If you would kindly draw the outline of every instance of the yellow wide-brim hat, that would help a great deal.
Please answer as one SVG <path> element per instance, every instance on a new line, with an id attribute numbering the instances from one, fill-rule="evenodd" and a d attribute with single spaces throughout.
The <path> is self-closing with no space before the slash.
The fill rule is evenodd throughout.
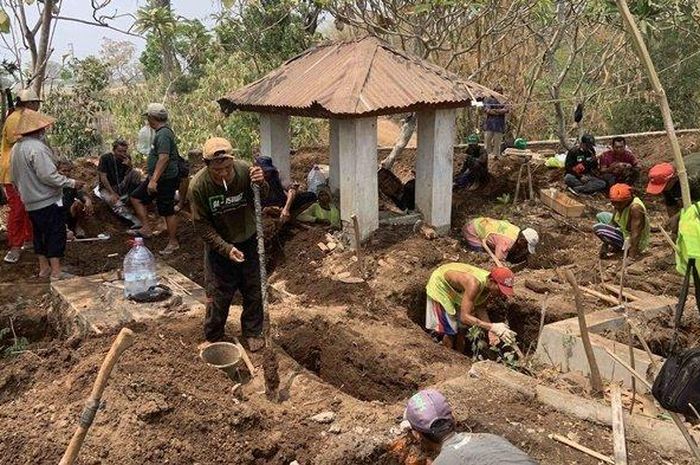
<path id="1" fill-rule="evenodd" d="M 55 122 L 54 118 L 45 114 L 28 109 L 24 109 L 15 131 L 17 135 L 24 135 L 35 132 L 39 130 L 44 129 L 50 126 Z"/>

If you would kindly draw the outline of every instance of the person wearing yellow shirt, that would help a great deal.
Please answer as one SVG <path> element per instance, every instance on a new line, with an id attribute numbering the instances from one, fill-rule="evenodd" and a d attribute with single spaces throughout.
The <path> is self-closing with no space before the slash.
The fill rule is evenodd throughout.
<path id="1" fill-rule="evenodd" d="M 30 219 L 19 194 L 12 182 L 11 167 L 11 151 L 15 143 L 20 138 L 16 133 L 17 127 L 24 110 L 28 108 L 35 111 L 39 110 L 41 101 L 35 92 L 31 89 L 20 90 L 17 96 L 15 110 L 7 118 L 2 130 L 2 135 L 0 151 L 0 182 L 5 191 L 9 208 L 7 223 L 7 237 L 9 249 L 3 260 L 8 263 L 15 263 L 19 261 L 23 244 L 32 242 L 32 227 Z"/>

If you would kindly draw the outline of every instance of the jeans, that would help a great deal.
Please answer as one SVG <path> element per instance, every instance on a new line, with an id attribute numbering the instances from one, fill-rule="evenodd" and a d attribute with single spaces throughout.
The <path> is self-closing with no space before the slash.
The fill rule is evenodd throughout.
<path id="1" fill-rule="evenodd" d="M 241 316 L 242 336 L 247 337 L 257 337 L 262 334 L 263 326 L 263 311 L 260 278 L 260 264 L 257 249 L 257 238 L 254 236 L 247 240 L 233 245 L 245 254 L 245 262 L 237 263 L 205 246 L 205 272 L 207 299 L 206 314 L 204 329 L 206 340 L 210 342 L 215 342 L 223 339 L 230 306 L 233 298 L 237 290 L 241 292 L 243 300 L 243 310 Z"/>
<path id="2" fill-rule="evenodd" d="M 582 175 L 580 178 L 572 174 L 566 174 L 564 178 L 565 184 L 579 194 L 593 194 L 599 192 L 605 191 L 607 187 L 607 183 L 605 180 L 589 175 Z"/>

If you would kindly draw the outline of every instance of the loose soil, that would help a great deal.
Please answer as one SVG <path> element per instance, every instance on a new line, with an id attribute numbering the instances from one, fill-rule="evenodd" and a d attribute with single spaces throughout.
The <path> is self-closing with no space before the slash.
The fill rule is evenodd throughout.
<path id="1" fill-rule="evenodd" d="M 423 331 L 425 284 L 433 268 L 448 261 L 462 261 L 489 268 L 489 257 L 466 249 L 459 230 L 468 218 L 485 214 L 537 229 L 542 237 L 538 252 L 516 273 L 516 297 L 507 303 L 492 302 L 494 320 L 508 320 L 525 352 L 534 351 L 543 307 L 547 324 L 576 314 L 569 288 L 556 277 L 555 268 L 570 267 L 582 285 L 598 286 L 601 274 L 608 283 L 619 279 L 619 260 L 598 261 L 598 242 L 591 232 L 595 212 L 610 208 L 603 196 L 581 199 L 587 206 L 583 218 L 561 218 L 537 202 L 506 204 L 498 198 L 514 192 L 518 166 L 507 160 L 492 164 L 492 182 L 477 192 L 457 192 L 454 197 L 453 228 L 449 235 L 429 242 L 409 227 L 383 227 L 363 246 L 365 283 L 343 284 L 333 278 L 345 270 L 357 276 L 360 270 L 351 251 L 322 252 L 315 244 L 325 239 L 326 230 L 293 225 L 280 228 L 271 218 L 265 222 L 272 285 L 285 292 L 272 292 L 271 314 L 272 334 L 280 366 L 280 386 L 287 400 L 278 404 L 265 399 L 261 376 L 234 392 L 232 382 L 221 372 L 207 366 L 198 359 L 197 346 L 202 340 L 201 317 L 168 319 L 133 326 L 138 342 L 121 357 L 104 395 L 105 403 L 89 433 L 78 463 L 152 464 L 171 463 L 287 464 L 296 459 L 302 464 L 397 464 L 389 451 L 407 397 L 418 389 L 466 374 L 472 359 L 446 350 Z M 56 463 L 75 428 L 75 422 L 114 334 L 79 339 L 56 333 L 54 319 L 58 317 L 48 291 L 48 283 L 32 277 L 36 272 L 33 257 L 26 252 L 18 265 L 0 265 L 0 329 L 12 324 L 18 337 L 28 338 L 28 349 L 17 356 L 3 358 L 0 367 L 0 452 L 6 463 L 31 464 Z M 610 429 L 569 418 L 483 379 L 470 379 L 458 390 L 446 389 L 461 429 L 501 434 L 544 464 L 596 464 L 594 459 L 547 439 L 548 433 L 568 434 L 578 442 L 610 455 L 612 450 Z M 118 269 L 129 245 L 124 226 L 98 202 L 95 216 L 87 225 L 88 234 L 110 233 L 111 241 L 69 245 L 65 262 L 68 270 L 81 276 Z M 654 233 L 651 251 L 629 267 L 627 281 L 632 289 L 674 296 L 680 288 L 681 278 L 674 273 L 670 248 Z M 202 242 L 183 213 L 180 235 L 182 249 L 164 261 L 203 286 Z M 293 177 L 303 182 L 312 163 L 327 163 L 327 150 L 302 148 L 292 158 Z M 658 452 L 629 439 L 631 463 L 661 464 Z M 536 188 L 557 184 L 562 174 L 540 167 L 533 172 Z M 646 167 L 657 160 L 661 140 L 636 146 Z M 416 152 L 410 148 L 394 169 L 398 176 L 408 180 Z M 73 174 L 92 183 L 95 178 L 95 160 L 81 160 Z M 663 204 L 655 200 L 647 202 L 654 225 L 665 219 Z M 332 426 L 311 420 L 313 414 L 334 411 Z M 596 311 L 608 305 L 585 296 L 586 312 Z M 152 251 L 163 247 L 167 238 L 159 237 L 147 242 Z M 229 335 L 238 334 L 237 313 L 229 318 Z M 697 344 L 697 331 L 690 329 L 687 345 Z M 684 147 L 695 145 L 699 138 L 682 137 Z M 262 372 L 262 356 L 255 354 L 252 362 Z M 686 457 L 674 457 L 674 464 L 690 463 Z M 537 282 L 537 292 L 524 285 L 526 281 Z M 455 166 L 460 166 L 464 155 L 456 153 Z M 0 344 L 6 347 L 14 342 L 5 337 Z"/>

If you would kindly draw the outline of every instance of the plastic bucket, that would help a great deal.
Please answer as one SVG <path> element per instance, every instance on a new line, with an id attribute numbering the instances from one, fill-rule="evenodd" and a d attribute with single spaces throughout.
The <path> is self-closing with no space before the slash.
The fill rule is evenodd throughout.
<path id="1" fill-rule="evenodd" d="M 209 345 L 200 352 L 200 358 L 209 365 L 223 371 L 234 381 L 239 381 L 240 377 L 237 367 L 241 360 L 241 354 L 236 345 L 228 342 L 217 342 Z"/>

